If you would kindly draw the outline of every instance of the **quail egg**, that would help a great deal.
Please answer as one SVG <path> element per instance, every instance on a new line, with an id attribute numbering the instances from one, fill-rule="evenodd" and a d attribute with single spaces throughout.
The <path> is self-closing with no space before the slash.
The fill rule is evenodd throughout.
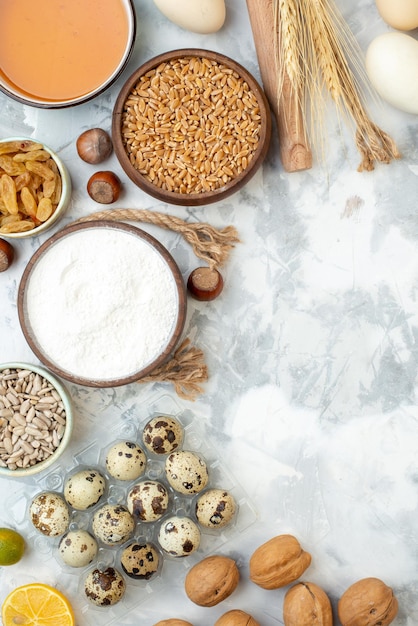
<path id="1" fill-rule="evenodd" d="M 205 461 L 197 454 L 191 451 L 184 450 L 171 453 L 165 462 L 165 469 L 168 482 L 175 490 L 183 494 L 194 494 L 198 493 L 204 489 L 208 482 L 208 471 Z"/>
<path id="2" fill-rule="evenodd" d="M 95 511 L 92 522 L 92 529 L 95 536 L 106 545 L 117 545 L 122 543 L 128 539 L 132 535 L 135 525 L 135 521 L 127 508 L 119 504 L 114 505 L 110 504 L 106 504 Z"/>
<path id="3" fill-rule="evenodd" d="M 144 444 L 150 452 L 160 455 L 168 454 L 180 447 L 183 440 L 183 427 L 175 418 L 168 416 L 158 416 L 149 421 L 144 428 L 143 433 L 143 440 Z"/>
<path id="4" fill-rule="evenodd" d="M 106 467 L 110 475 L 115 478 L 123 481 L 134 480 L 142 476 L 145 471 L 147 459 L 144 452 L 140 446 L 134 442 L 128 441 L 121 441 L 113 445 L 109 450 L 106 457 Z"/>
<path id="5" fill-rule="evenodd" d="M 196 523 L 189 518 L 185 517 L 174 516 L 165 520 L 160 529 L 158 535 L 158 541 L 162 548 L 166 553 L 176 557 L 184 557 L 190 555 L 198 549 L 200 544 L 200 532 Z"/>
<path id="6" fill-rule="evenodd" d="M 84 584 L 85 594 L 90 601 L 97 606 L 109 606 L 114 605 L 122 599 L 126 589 L 126 585 L 122 575 L 119 571 L 112 567 L 109 567 L 103 570 L 95 569 L 87 575 Z"/>
<path id="7" fill-rule="evenodd" d="M 30 506 L 30 516 L 33 526 L 43 534 L 50 537 L 57 537 L 62 535 L 67 531 L 70 520 L 70 514 L 69 509 L 63 497 L 57 493 L 51 492 L 43 492 L 34 498 Z"/>
<path id="8" fill-rule="evenodd" d="M 127 498 L 127 506 L 130 513 L 138 520 L 144 522 L 153 522 L 161 518 L 167 512 L 169 501 L 169 496 L 166 488 L 161 482 L 149 480 L 145 480 L 133 486 L 129 492 Z"/>
<path id="9" fill-rule="evenodd" d="M 103 495 L 106 487 L 106 479 L 97 469 L 86 469 L 78 472 L 69 477 L 66 482 L 64 488 L 64 496 L 69 505 L 78 510 L 86 510 L 98 503 L 100 499 Z"/>
<path id="10" fill-rule="evenodd" d="M 134 542 L 127 546 L 123 551 L 120 558 L 122 569 L 130 578 L 137 579 L 148 580 L 158 571 L 159 565 L 159 554 L 155 547 L 149 543 L 138 543 Z"/>
<path id="11" fill-rule="evenodd" d="M 80 529 L 80 530 L 69 531 L 61 538 L 58 549 L 58 552 L 63 562 L 68 565 L 75 568 L 84 567 L 93 561 L 97 554 L 98 546 L 94 537 L 89 532 Z"/>
<path id="12" fill-rule="evenodd" d="M 196 517 L 199 523 L 206 528 L 220 528 L 229 524 L 234 517 L 236 510 L 236 504 L 235 500 L 231 494 L 224 490 L 214 488 L 208 490 L 199 496 L 196 502 L 195 511 Z"/>

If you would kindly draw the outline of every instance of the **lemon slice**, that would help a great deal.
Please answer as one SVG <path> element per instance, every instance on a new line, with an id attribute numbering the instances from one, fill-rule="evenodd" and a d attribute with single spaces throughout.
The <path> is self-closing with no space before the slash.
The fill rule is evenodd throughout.
<path id="1" fill-rule="evenodd" d="M 74 615 L 70 602 L 63 594 L 53 587 L 42 583 L 33 583 L 21 586 L 11 591 L 4 601 L 2 608 L 2 614 L 3 626 L 14 626 L 18 625 L 31 626 L 74 626 Z"/>

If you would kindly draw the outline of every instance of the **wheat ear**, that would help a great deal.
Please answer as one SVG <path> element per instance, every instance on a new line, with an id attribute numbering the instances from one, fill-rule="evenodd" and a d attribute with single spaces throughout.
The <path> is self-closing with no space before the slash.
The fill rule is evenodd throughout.
<path id="1" fill-rule="evenodd" d="M 401 156 L 395 143 L 388 134 L 371 121 L 361 99 L 359 81 L 348 62 L 347 57 L 351 57 L 357 65 L 357 73 L 363 77 L 359 69 L 359 62 L 354 37 L 349 30 L 342 17 L 332 5 L 329 0 L 301 0 L 303 7 L 303 12 L 307 25 L 307 34 L 311 37 L 310 44 L 310 65 L 319 69 L 322 75 L 322 81 L 328 91 L 340 110 L 344 110 L 352 119 L 356 125 L 355 141 L 362 158 L 358 170 L 373 170 L 375 162 L 387 163 Z M 315 79 L 315 72 L 312 72 L 311 79 Z"/>

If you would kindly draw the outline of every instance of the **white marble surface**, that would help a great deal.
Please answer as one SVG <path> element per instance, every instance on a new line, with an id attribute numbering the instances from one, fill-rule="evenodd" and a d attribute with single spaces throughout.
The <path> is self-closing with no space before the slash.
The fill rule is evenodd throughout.
<path id="1" fill-rule="evenodd" d="M 150 404 L 157 407 L 169 398 L 182 411 L 190 411 L 246 494 L 258 516 L 246 529 L 237 529 L 221 551 L 238 559 L 242 575 L 238 590 L 224 603 L 212 609 L 202 609 L 189 602 L 183 591 L 184 563 L 169 564 L 164 589 L 155 588 L 133 609 L 126 607 L 123 616 L 106 610 L 94 613 L 94 624 L 151 624 L 174 615 L 203 626 L 211 626 L 224 611 L 237 607 L 252 613 L 262 626 L 282 624 L 283 590 L 265 592 L 248 581 L 248 557 L 258 545 L 275 535 L 290 531 L 314 557 L 304 578 L 323 586 L 335 606 L 342 592 L 357 579 L 375 575 L 393 587 L 401 605 L 395 626 L 418 625 L 418 477 L 417 444 L 418 230 L 417 207 L 418 171 L 418 119 L 382 103 L 368 103 L 373 119 L 396 139 L 403 159 L 361 174 L 356 171 L 359 159 L 350 134 L 329 108 L 326 161 L 305 172 L 286 174 L 281 166 L 275 132 L 265 164 L 244 189 L 223 202 L 196 209 L 162 205 L 135 188 L 122 171 L 114 155 L 107 165 L 119 173 L 125 188 L 117 207 L 150 208 L 218 226 L 235 225 L 242 239 L 224 269 L 225 290 L 212 304 L 189 300 L 185 333 L 204 351 L 211 376 L 202 395 L 193 403 L 177 399 L 172 388 L 164 385 L 134 385 L 110 390 L 90 389 L 68 385 L 74 399 L 76 423 L 72 445 L 64 462 L 128 418 L 143 420 Z M 20 331 L 16 305 L 17 288 L 26 262 L 44 240 L 63 225 L 98 209 L 84 190 L 92 169 L 77 158 L 74 139 L 86 128 L 97 126 L 109 129 L 115 96 L 130 72 L 154 54 L 181 47 L 201 47 L 227 53 L 260 77 L 245 0 L 227 0 L 227 24 L 214 36 L 184 32 L 163 18 L 150 0 L 136 1 L 138 32 L 132 60 L 117 84 L 92 102 L 67 110 L 42 110 L 23 106 L 0 94 L 0 136 L 23 135 L 40 139 L 58 152 L 70 170 L 74 185 L 73 201 L 64 219 L 52 230 L 40 237 L 14 243 L 18 258 L 9 271 L 0 274 L 0 362 L 15 360 L 37 362 Z M 0 601 L 13 586 L 35 580 L 50 583 L 67 592 L 74 606 L 79 626 L 92 624 L 91 611 L 84 614 L 75 576 L 64 576 L 55 558 L 47 558 L 31 539 L 25 557 L 18 565 L 0 569 Z M 337 0 L 364 51 L 373 36 L 389 29 L 379 17 L 373 0 Z M 180 236 L 145 225 L 172 253 L 186 278 L 198 261 Z M 21 507 L 36 486 L 2 478 L 0 482 L 0 523 L 8 525 L 10 497 Z M 31 537 L 25 520 L 20 527 Z"/>

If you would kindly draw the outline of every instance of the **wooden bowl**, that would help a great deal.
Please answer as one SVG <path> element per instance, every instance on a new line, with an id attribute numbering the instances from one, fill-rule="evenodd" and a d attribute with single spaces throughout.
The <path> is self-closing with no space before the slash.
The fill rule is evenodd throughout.
<path id="1" fill-rule="evenodd" d="M 257 171 L 267 154 L 271 133 L 271 115 L 265 93 L 253 76 L 239 63 L 217 52 L 198 49 L 181 49 L 164 53 L 150 60 L 137 69 L 124 84 L 114 106 L 112 122 L 112 133 L 115 152 L 124 171 L 135 184 L 148 194 L 162 201 L 176 205 L 199 206 L 222 200 L 241 189 Z"/>
<path id="2" fill-rule="evenodd" d="M 56 374 L 71 382 L 91 387 L 113 387 L 128 384 L 146 376 L 167 360 L 177 343 L 183 330 L 186 314 L 186 290 L 180 270 L 167 249 L 151 235 L 132 225 L 103 221 L 94 221 L 70 225 L 48 239 L 31 257 L 22 276 L 18 292 L 18 314 L 23 333 L 31 349 L 43 364 Z M 156 330 L 152 336 L 145 334 L 146 319 L 161 319 L 161 338 Z M 104 251 L 96 250 L 94 258 L 90 259 L 93 238 Z M 157 299 L 157 279 L 164 287 L 164 293 Z M 128 313 L 125 295 L 137 308 Z M 82 267 L 89 268 L 89 263 L 96 268 L 91 274 Z M 121 328 L 130 328 L 127 341 Z M 111 266 L 124 269 L 116 275 Z M 43 316 L 45 301 L 50 310 Z M 156 273 L 151 282 L 149 278 L 154 267 Z M 90 310 L 85 309 L 85 301 L 89 302 Z M 67 317 L 66 308 L 70 311 L 65 324 L 62 320 Z M 114 308 L 107 308 L 106 299 Z"/>

